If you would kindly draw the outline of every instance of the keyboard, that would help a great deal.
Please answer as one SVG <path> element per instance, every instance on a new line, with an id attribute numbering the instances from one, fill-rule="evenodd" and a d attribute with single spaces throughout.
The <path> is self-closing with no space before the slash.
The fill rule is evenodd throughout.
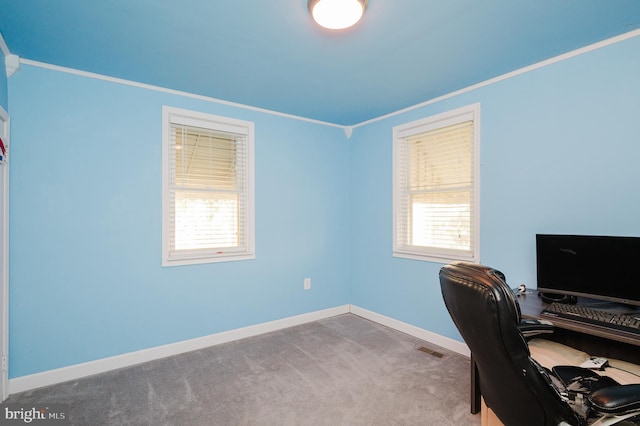
<path id="1" fill-rule="evenodd" d="M 552 303 L 541 312 L 541 316 L 562 318 L 615 330 L 632 333 L 640 336 L 640 313 L 634 314 L 622 314 L 605 311 L 583 306 L 558 303 Z"/>

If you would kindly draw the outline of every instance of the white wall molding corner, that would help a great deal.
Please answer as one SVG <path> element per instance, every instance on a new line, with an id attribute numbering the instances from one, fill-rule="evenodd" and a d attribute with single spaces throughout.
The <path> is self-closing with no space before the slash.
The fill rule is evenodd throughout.
<path id="1" fill-rule="evenodd" d="M 11 77 L 19 68 L 20 64 L 20 59 L 17 55 L 11 54 L 5 56 L 5 60 L 6 74 L 7 78 Z"/>

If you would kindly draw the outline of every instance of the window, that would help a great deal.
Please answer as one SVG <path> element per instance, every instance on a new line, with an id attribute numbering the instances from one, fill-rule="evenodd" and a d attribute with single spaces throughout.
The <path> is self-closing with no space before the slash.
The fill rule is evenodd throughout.
<path id="1" fill-rule="evenodd" d="M 398 257 L 445 262 L 456 260 L 479 261 L 479 103 L 393 128 L 393 214 L 394 230 L 393 255 Z"/>
<path id="2" fill-rule="evenodd" d="M 253 147 L 254 131 L 253 123 L 168 107 L 163 108 L 163 266 L 191 264 L 250 259 L 255 258 L 254 247 Z"/>

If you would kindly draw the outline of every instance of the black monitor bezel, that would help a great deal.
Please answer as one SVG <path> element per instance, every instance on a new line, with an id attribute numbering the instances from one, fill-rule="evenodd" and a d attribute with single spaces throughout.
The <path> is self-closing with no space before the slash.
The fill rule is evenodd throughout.
<path id="1" fill-rule="evenodd" d="M 625 305 L 640 306 L 640 272 L 635 283 L 636 289 L 625 295 L 619 291 L 615 291 L 615 294 L 611 294 L 610 290 L 603 286 L 597 290 L 593 288 L 578 288 L 574 285 L 570 286 L 561 283 L 557 283 L 552 286 L 548 283 L 541 283 L 540 277 L 541 273 L 540 256 L 540 238 L 575 240 L 592 244 L 596 244 L 599 242 L 630 244 L 637 246 L 639 251 L 637 259 L 634 263 L 626 262 L 616 265 L 604 265 L 601 267 L 610 267 L 635 268 L 635 264 L 640 260 L 640 238 L 628 236 L 592 235 L 558 234 L 536 234 L 536 275 L 537 289 L 539 293 L 543 293 L 581 297 L 617 303 Z"/>

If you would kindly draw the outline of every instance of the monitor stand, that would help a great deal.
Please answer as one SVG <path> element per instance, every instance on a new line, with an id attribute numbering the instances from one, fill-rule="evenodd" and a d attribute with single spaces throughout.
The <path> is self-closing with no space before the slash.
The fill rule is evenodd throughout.
<path id="1" fill-rule="evenodd" d="M 577 298 L 574 296 L 560 294 L 548 293 L 537 293 L 543 301 L 547 303 L 555 303 L 576 304 Z"/>

